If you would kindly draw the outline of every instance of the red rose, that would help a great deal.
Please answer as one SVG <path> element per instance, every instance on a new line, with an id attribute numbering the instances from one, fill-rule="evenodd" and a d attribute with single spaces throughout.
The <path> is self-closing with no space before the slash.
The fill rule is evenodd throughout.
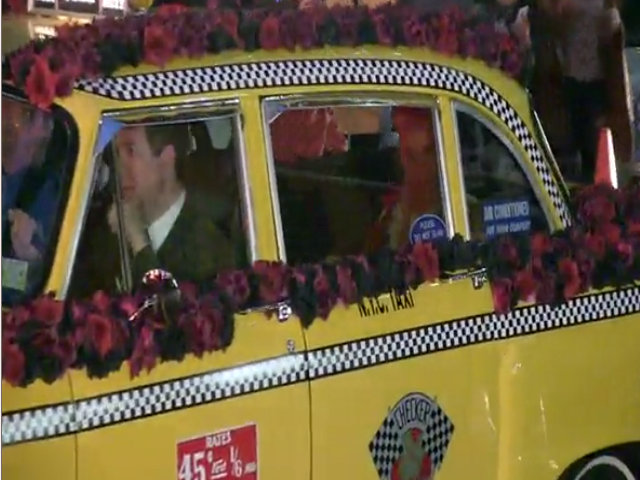
<path id="1" fill-rule="evenodd" d="M 608 245 L 613 245 L 617 244 L 620 240 L 621 236 L 621 229 L 619 226 L 612 223 L 609 223 L 604 225 L 598 229 L 604 236 Z"/>
<path id="2" fill-rule="evenodd" d="M 109 318 L 103 315 L 91 313 L 86 317 L 85 343 L 89 344 L 103 359 L 113 346 L 112 323 Z"/>
<path id="3" fill-rule="evenodd" d="M 424 281 L 433 281 L 439 278 L 440 274 L 439 260 L 438 253 L 431 243 L 427 243 L 419 242 L 414 245 L 411 254 L 412 261 L 418 266 Z"/>
<path id="4" fill-rule="evenodd" d="M 616 251 L 619 257 L 626 266 L 633 264 L 634 258 L 634 251 L 633 247 L 630 243 L 621 241 L 616 246 Z"/>
<path id="5" fill-rule="evenodd" d="M 219 349 L 221 346 L 221 334 L 224 322 L 224 317 L 214 298 L 210 296 L 208 298 L 204 298 L 200 304 L 198 309 L 181 315 L 179 322 L 180 327 L 185 333 L 188 351 L 199 357 L 204 353 Z"/>
<path id="6" fill-rule="evenodd" d="M 221 12 L 219 17 L 219 21 L 221 26 L 225 32 L 233 39 L 237 47 L 242 48 L 244 47 L 244 42 L 240 37 L 238 32 L 239 24 L 238 14 L 234 11 L 228 9 Z"/>
<path id="7" fill-rule="evenodd" d="M 64 311 L 64 303 L 56 300 L 50 295 L 39 297 L 32 302 L 32 313 L 36 321 L 47 327 L 54 327 L 58 325 L 62 319 Z"/>
<path id="8" fill-rule="evenodd" d="M 520 271 L 516 274 L 515 281 L 515 287 L 518 293 L 519 299 L 526 302 L 531 302 L 535 301 L 536 286 L 536 282 L 532 272 L 530 269 L 525 269 Z"/>
<path id="9" fill-rule="evenodd" d="M 561 260 L 558 265 L 558 270 L 563 286 L 563 293 L 565 300 L 575 297 L 581 290 L 581 280 L 578 266 L 576 262 L 570 259 L 566 258 Z"/>
<path id="10" fill-rule="evenodd" d="M 20 385 L 24 378 L 25 368 L 25 357 L 19 346 L 9 341 L 9 339 L 3 336 L 2 343 L 2 378 L 10 384 L 14 386 Z"/>
<path id="11" fill-rule="evenodd" d="M 248 279 L 245 273 L 241 271 L 233 271 L 229 272 L 225 272 L 220 274 L 216 280 L 216 284 L 229 296 L 232 301 L 235 308 L 237 308 L 245 304 L 251 294 Z"/>
<path id="12" fill-rule="evenodd" d="M 153 327 L 150 325 L 144 325 L 141 329 L 135 342 L 132 354 L 129 360 L 131 378 L 137 376 L 144 368 L 148 372 L 155 366 L 157 361 L 158 351 L 155 341 Z"/>
<path id="13" fill-rule="evenodd" d="M 56 357 L 60 360 L 62 367 L 61 374 L 71 366 L 76 361 L 77 353 L 77 345 L 74 338 L 69 335 L 58 339 L 55 350 Z"/>
<path id="14" fill-rule="evenodd" d="M 423 46 L 427 45 L 427 32 L 426 25 L 417 18 L 412 16 L 405 21 L 403 27 L 404 39 L 407 46 Z"/>
<path id="15" fill-rule="evenodd" d="M 289 275 L 287 266 L 277 262 L 259 261 L 254 264 L 254 270 L 260 280 L 259 291 L 260 299 L 266 304 L 271 304 L 276 303 L 288 295 L 288 291 L 287 284 Z"/>
<path id="16" fill-rule="evenodd" d="M 104 313 L 110 310 L 111 303 L 111 299 L 109 295 L 101 290 L 94 293 L 91 299 L 91 303 L 99 312 Z"/>
<path id="17" fill-rule="evenodd" d="M 537 232 L 532 235 L 531 240 L 531 247 L 533 256 L 541 256 L 552 251 L 552 242 L 549 236 L 545 233 Z"/>
<path id="18" fill-rule="evenodd" d="M 29 71 L 25 85 L 25 90 L 31 103 L 42 109 L 48 109 L 52 103 L 55 96 L 56 83 L 57 81 L 55 74 L 50 69 L 47 59 L 40 55 L 35 55 L 34 62 Z"/>
<path id="19" fill-rule="evenodd" d="M 2 334 L 3 338 L 10 336 L 14 336 L 17 332 L 31 317 L 30 310 L 23 306 L 17 306 L 6 313 L 2 315 Z"/>
<path id="20" fill-rule="evenodd" d="M 603 258 L 606 252 L 606 241 L 603 235 L 597 234 L 587 234 L 585 240 L 585 245 L 587 249 L 595 258 L 599 260 Z"/>
<path id="21" fill-rule="evenodd" d="M 280 23 L 278 17 L 273 14 L 269 14 L 260 25 L 259 34 L 259 42 L 261 47 L 266 50 L 273 50 L 281 47 L 280 28 Z"/>
<path id="22" fill-rule="evenodd" d="M 501 314 L 507 313 L 511 309 L 513 288 L 513 282 L 507 278 L 497 278 L 491 282 L 492 294 L 495 311 Z"/>
<path id="23" fill-rule="evenodd" d="M 144 58 L 147 62 L 157 66 L 164 67 L 172 56 L 176 45 L 176 39 L 174 33 L 164 28 L 158 24 L 148 24 L 144 30 Z"/>
<path id="24" fill-rule="evenodd" d="M 390 21 L 388 8 L 384 8 L 382 9 L 376 9 L 372 15 L 372 21 L 375 27 L 378 44 L 386 46 L 392 46 L 394 43 L 394 29 L 393 25 Z"/>
<path id="25" fill-rule="evenodd" d="M 314 291 L 316 295 L 318 314 L 322 319 L 327 319 L 337 300 L 331 289 L 329 281 L 321 266 L 316 266 L 316 275 L 313 282 Z"/>

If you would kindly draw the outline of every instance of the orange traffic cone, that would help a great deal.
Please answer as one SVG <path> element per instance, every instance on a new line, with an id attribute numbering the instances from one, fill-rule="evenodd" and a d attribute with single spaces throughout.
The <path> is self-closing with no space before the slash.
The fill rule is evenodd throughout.
<path id="1" fill-rule="evenodd" d="M 596 160 L 594 182 L 596 184 L 605 184 L 610 185 L 614 188 L 618 188 L 618 181 L 615 155 L 613 143 L 612 132 L 610 128 L 602 128 L 599 132 L 597 156 Z"/>

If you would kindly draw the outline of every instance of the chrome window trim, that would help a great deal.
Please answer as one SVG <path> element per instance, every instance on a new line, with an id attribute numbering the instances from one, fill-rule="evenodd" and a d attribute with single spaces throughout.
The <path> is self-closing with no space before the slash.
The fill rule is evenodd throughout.
<path id="1" fill-rule="evenodd" d="M 279 101 L 282 96 L 277 97 L 268 97 L 260 99 L 260 110 L 262 118 L 262 124 L 266 157 L 269 186 L 276 238 L 279 259 L 286 264 L 287 261 L 286 250 L 284 238 L 280 204 L 276 176 L 269 122 L 267 116 L 267 110 L 268 104 L 272 101 Z"/>
<path id="2" fill-rule="evenodd" d="M 453 218 L 453 211 L 452 198 L 450 188 L 448 181 L 448 174 L 447 163 L 445 159 L 444 135 L 441 115 L 442 103 L 439 98 L 436 98 L 436 104 L 433 113 L 434 127 L 436 138 L 436 142 L 437 156 L 439 167 L 440 185 L 444 203 L 443 208 L 445 216 L 445 220 L 447 227 L 448 237 L 451 238 L 456 234 Z"/>
<path id="3" fill-rule="evenodd" d="M 530 172 L 528 168 L 526 168 L 524 158 L 516 148 L 513 142 L 497 127 L 496 122 L 480 112 L 478 108 L 472 106 L 461 101 L 452 99 L 451 102 L 456 130 L 456 144 L 458 159 L 462 176 L 463 209 L 465 213 L 465 220 L 467 227 L 467 239 L 471 237 L 467 204 L 466 183 L 464 179 L 464 172 L 462 164 L 462 151 L 459 136 L 459 130 L 457 113 L 461 112 L 471 116 L 495 135 L 511 153 L 522 170 L 540 205 L 545 215 L 549 231 L 553 230 L 552 214 L 545 202 L 542 201 L 543 197 L 538 184 L 532 180 L 539 178 Z"/>
<path id="4" fill-rule="evenodd" d="M 245 141 L 241 118 L 242 113 L 239 98 L 216 101 L 208 100 L 169 105 L 106 111 L 102 111 L 98 123 L 97 135 L 94 141 L 91 170 L 91 182 L 87 185 L 82 195 L 80 208 L 82 212 L 75 224 L 69 263 L 60 291 L 60 298 L 66 298 L 75 269 L 80 238 L 84 230 L 88 214 L 88 206 L 94 192 L 98 175 L 96 145 L 105 118 L 120 119 L 141 116 L 165 116 L 175 112 L 187 115 L 192 112 L 200 114 L 179 120 L 175 123 L 204 120 L 215 117 L 215 110 L 234 110 L 228 115 L 235 118 L 234 127 L 236 145 L 240 147 L 236 155 L 237 181 L 241 182 L 239 196 L 243 215 L 249 213 L 243 220 L 243 228 L 246 224 L 249 230 L 245 232 L 247 239 L 249 259 L 252 264 L 257 258 L 255 222 L 251 205 L 251 197 L 247 171 Z M 163 122 L 139 122 L 140 125 L 148 125 L 159 124 Z M 242 136 L 242 141 L 237 137 Z"/>
<path id="5" fill-rule="evenodd" d="M 466 183 L 464 179 L 464 172 L 462 164 L 462 152 L 459 131 L 458 116 L 456 115 L 455 100 L 449 99 L 448 103 L 454 129 L 453 135 L 454 135 L 457 159 L 456 160 L 458 177 L 461 185 L 462 201 L 462 208 L 464 219 L 465 234 L 464 238 L 468 240 L 471 236 L 471 229 L 469 221 L 469 215 L 466 197 L 467 196 L 466 189 Z"/>
<path id="6" fill-rule="evenodd" d="M 428 108 L 432 111 L 434 124 L 439 171 L 439 179 L 441 188 L 443 207 L 448 236 L 451 238 L 455 233 L 453 222 L 453 209 L 450 188 L 447 180 L 443 130 L 441 122 L 441 104 L 438 94 L 409 94 L 393 92 L 386 93 L 376 92 L 343 92 L 334 94 L 298 94 L 267 96 L 261 97 L 261 112 L 267 159 L 267 165 L 276 233 L 279 259 L 283 262 L 287 262 L 286 250 L 277 183 L 270 131 L 267 115 L 268 105 L 275 102 L 283 104 L 289 108 L 317 108 L 342 106 L 365 107 L 389 107 L 398 106 Z M 350 94 L 350 99 L 344 96 Z"/>

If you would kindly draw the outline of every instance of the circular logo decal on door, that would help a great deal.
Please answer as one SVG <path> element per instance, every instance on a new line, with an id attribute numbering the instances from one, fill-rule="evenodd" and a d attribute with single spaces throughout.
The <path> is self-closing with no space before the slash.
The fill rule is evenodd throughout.
<path id="1" fill-rule="evenodd" d="M 431 480 L 442 463 L 454 430 L 453 423 L 435 401 L 422 393 L 411 393 L 402 398 L 389 413 L 369 444 L 371 455 L 381 480 Z"/>

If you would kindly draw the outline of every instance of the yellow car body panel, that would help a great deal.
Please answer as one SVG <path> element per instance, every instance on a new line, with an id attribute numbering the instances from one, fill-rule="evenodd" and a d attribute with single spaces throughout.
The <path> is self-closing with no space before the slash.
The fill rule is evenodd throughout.
<path id="1" fill-rule="evenodd" d="M 335 308 L 327 320 L 317 320 L 306 331 L 294 317 L 283 323 L 256 311 L 237 315 L 233 344 L 226 351 L 164 363 L 132 380 L 127 366 L 103 379 L 90 379 L 80 369 L 48 387 L 38 382 L 22 390 L 3 383 L 2 415 L 48 405 L 73 402 L 79 419 L 69 435 L 3 446 L 3 473 L 7 479 L 38 478 L 105 480 L 148 478 L 177 479 L 176 442 L 252 422 L 258 426 L 259 479 L 379 479 L 368 445 L 389 411 L 406 393 L 422 392 L 434 399 L 454 422 L 455 431 L 436 479 L 554 480 L 573 461 L 602 447 L 640 440 L 640 385 L 637 375 L 640 314 L 627 315 L 611 310 L 610 321 L 597 316 L 571 326 L 561 319 L 615 301 L 636 305 L 637 289 L 589 294 L 565 308 L 526 306 L 514 313 L 530 319 L 532 330 L 512 326 L 513 317 L 494 315 L 491 289 L 480 273 L 421 287 L 406 298 L 381 297 L 359 306 Z M 334 84 L 277 86 L 122 101 L 80 91 L 56 102 L 76 119 L 81 145 L 47 291 L 59 292 L 67 284 L 94 168 L 93 151 L 103 113 L 209 101 L 237 100 L 244 121 L 243 138 L 258 259 L 280 259 L 269 164 L 261 106 L 262 97 L 368 94 L 388 98 L 408 95 L 436 101 L 442 131 L 441 146 L 454 232 L 469 237 L 453 103 L 468 104 L 501 132 L 525 160 L 528 150 L 494 111 L 454 91 L 416 86 Z M 168 63 L 166 70 L 272 61 L 335 59 L 372 59 L 426 62 L 465 72 L 494 89 L 516 111 L 529 131 L 536 132 L 527 96 L 521 85 L 478 61 L 447 57 L 421 49 L 366 47 L 356 49 L 328 48 L 312 51 L 234 52 Z M 220 386 L 234 377 L 251 378 L 256 367 L 286 376 L 286 380 L 226 393 L 223 399 L 212 398 L 165 409 L 159 392 L 166 385 L 181 388 L 193 379 Z M 536 184 L 553 229 L 562 228 L 562 219 L 530 160 L 523 166 Z M 109 413 L 140 393 L 134 418 Z M 158 72 L 154 66 L 121 69 L 116 76 Z M 542 150 L 542 140 L 533 134 Z"/>

